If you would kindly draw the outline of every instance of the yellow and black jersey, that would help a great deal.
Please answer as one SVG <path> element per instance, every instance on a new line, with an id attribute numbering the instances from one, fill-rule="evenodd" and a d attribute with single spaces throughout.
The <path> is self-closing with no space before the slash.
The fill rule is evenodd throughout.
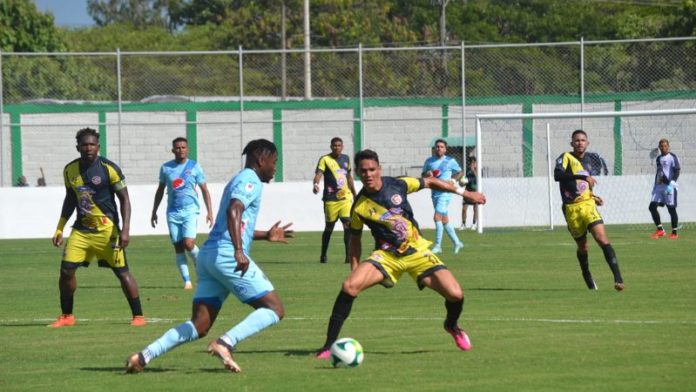
<path id="1" fill-rule="evenodd" d="M 585 180 L 590 176 L 591 158 L 587 153 L 580 159 L 570 152 L 566 152 L 559 156 L 556 162 L 554 173 L 554 179 L 559 182 L 561 196 L 563 204 L 570 204 L 577 203 L 592 199 L 592 191 L 589 183 Z"/>
<path id="2" fill-rule="evenodd" d="M 125 178 L 117 165 L 106 158 L 98 157 L 93 163 L 88 165 L 82 164 L 79 158 L 72 161 L 64 167 L 64 182 L 68 192 L 74 192 L 77 200 L 77 217 L 73 228 L 82 231 L 99 231 L 107 229 L 114 225 L 118 226 L 119 222 L 118 214 L 114 196 L 115 193 L 126 187 Z"/>
<path id="3" fill-rule="evenodd" d="M 367 193 L 365 189 L 360 191 L 352 207 L 350 228 L 351 234 L 361 234 L 364 224 L 369 227 L 374 238 L 376 249 L 389 251 L 399 256 L 409 255 L 415 252 L 421 235 L 411 207 L 407 199 L 407 194 L 418 191 L 424 187 L 424 182 L 423 178 L 402 177 L 398 178 L 390 177 L 382 177 L 383 187 L 376 193 Z"/>
<path id="4" fill-rule="evenodd" d="M 322 201 L 352 200 L 352 194 L 348 185 L 348 176 L 350 176 L 351 170 L 350 159 L 347 155 L 342 154 L 336 159 L 330 153 L 320 158 L 316 168 L 315 173 L 322 172 L 324 177 L 324 187 Z"/>

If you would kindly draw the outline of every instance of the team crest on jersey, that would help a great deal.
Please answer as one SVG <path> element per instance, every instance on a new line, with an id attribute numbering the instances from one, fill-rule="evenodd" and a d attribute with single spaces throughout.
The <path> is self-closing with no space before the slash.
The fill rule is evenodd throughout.
<path id="1" fill-rule="evenodd" d="M 183 188 L 185 185 L 185 181 L 181 178 L 177 178 L 172 181 L 172 187 L 174 190 L 178 190 Z"/>
<path id="2" fill-rule="evenodd" d="M 253 191 L 255 187 L 256 186 L 252 183 L 250 182 L 245 185 L 245 190 L 249 193 Z"/>
<path id="3" fill-rule="evenodd" d="M 99 176 L 94 176 L 91 178 L 91 182 L 95 185 L 99 185 L 101 182 L 101 177 Z"/>
<path id="4" fill-rule="evenodd" d="M 394 194 L 393 196 L 392 194 L 390 201 L 391 199 L 392 204 L 396 205 L 400 205 L 402 202 L 403 201 L 401 195 L 399 194 Z"/>

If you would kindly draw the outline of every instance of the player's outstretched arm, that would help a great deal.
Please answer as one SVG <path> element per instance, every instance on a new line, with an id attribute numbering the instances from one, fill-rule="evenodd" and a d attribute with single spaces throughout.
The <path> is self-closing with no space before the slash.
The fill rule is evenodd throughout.
<path id="1" fill-rule="evenodd" d="M 277 221 L 268 231 L 254 231 L 254 239 L 264 239 L 270 242 L 277 242 L 288 243 L 287 238 L 292 238 L 294 231 L 290 229 L 293 223 L 292 222 L 285 225 L 281 226 L 281 221 Z"/>
<path id="2" fill-rule="evenodd" d="M 466 200 L 474 204 L 486 204 L 486 198 L 484 194 L 477 192 L 468 191 L 463 188 L 459 187 L 450 181 L 444 181 L 434 177 L 426 177 L 424 180 L 425 187 L 440 191 L 459 194 Z"/>

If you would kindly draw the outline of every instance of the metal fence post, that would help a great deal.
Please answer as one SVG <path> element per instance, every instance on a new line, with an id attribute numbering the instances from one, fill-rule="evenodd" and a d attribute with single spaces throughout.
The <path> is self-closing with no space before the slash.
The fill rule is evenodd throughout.
<path id="1" fill-rule="evenodd" d="M 244 160 L 242 154 L 244 147 L 243 139 L 244 133 L 244 94 L 243 71 L 243 58 L 242 56 L 243 50 L 241 45 L 239 45 L 238 50 L 239 84 L 240 124 L 240 158 L 241 168 L 244 168 Z"/>
<path id="2" fill-rule="evenodd" d="M 584 37 L 581 37 L 580 42 L 580 91 L 581 103 L 580 101 L 581 107 L 581 112 L 584 112 L 585 95 L 584 66 Z M 584 129 L 584 116 L 581 119 L 581 128 Z"/>
<path id="3" fill-rule="evenodd" d="M 3 78 L 2 57 L 3 53 L 0 49 L 0 187 L 4 186 L 4 173 L 5 169 L 4 158 L 4 141 L 3 143 L 4 135 L 4 101 Z"/>
<path id="4" fill-rule="evenodd" d="M 363 55 L 362 44 L 359 42 L 358 49 L 359 75 L 359 110 L 360 114 L 359 119 L 360 129 L 359 131 L 360 135 L 358 135 L 361 143 L 360 149 L 362 150 L 367 145 L 366 141 L 364 123 L 364 97 L 363 62 Z"/>
<path id="5" fill-rule="evenodd" d="M 117 79 L 118 109 L 117 116 L 118 138 L 118 164 L 122 166 L 122 152 L 123 148 L 122 135 L 122 82 L 121 61 L 121 57 L 120 48 L 117 48 L 116 54 L 117 62 Z M 104 141 L 105 143 L 108 141 Z"/>
<path id="6" fill-rule="evenodd" d="M 462 126 L 461 124 L 462 142 L 462 163 L 461 167 L 466 173 L 466 166 L 467 162 L 466 151 L 467 146 L 466 137 L 466 95 L 465 52 L 465 44 L 463 40 L 461 43 L 460 55 L 461 55 L 461 103 L 462 107 L 461 114 L 461 118 Z"/>

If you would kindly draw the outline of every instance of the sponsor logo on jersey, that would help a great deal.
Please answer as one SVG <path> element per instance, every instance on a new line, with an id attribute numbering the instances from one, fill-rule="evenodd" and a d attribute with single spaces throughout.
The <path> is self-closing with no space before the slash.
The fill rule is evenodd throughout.
<path id="1" fill-rule="evenodd" d="M 245 190 L 249 193 L 253 191 L 255 187 L 256 186 L 252 183 L 250 182 L 245 185 Z"/>
<path id="2" fill-rule="evenodd" d="M 185 185 L 185 181 L 181 178 L 177 178 L 172 181 L 172 187 L 174 190 L 178 190 L 183 189 Z"/>
<path id="3" fill-rule="evenodd" d="M 393 205 L 400 205 L 402 202 L 403 201 L 401 195 L 399 194 L 395 194 L 391 196 L 391 199 L 390 199 Z"/>
<path id="4" fill-rule="evenodd" d="M 99 185 L 101 182 L 101 177 L 99 176 L 94 176 L 91 178 L 91 182 L 95 185 Z"/>

